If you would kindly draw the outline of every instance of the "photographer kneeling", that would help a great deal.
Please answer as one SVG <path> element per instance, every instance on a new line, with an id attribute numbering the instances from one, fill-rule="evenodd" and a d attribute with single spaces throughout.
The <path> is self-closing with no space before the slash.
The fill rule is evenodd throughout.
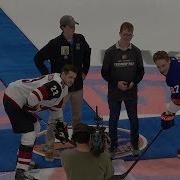
<path id="1" fill-rule="evenodd" d="M 72 138 L 75 143 L 76 143 L 76 147 L 73 149 L 64 150 L 61 155 L 62 165 L 64 167 L 67 177 L 68 180 L 106 180 L 113 175 L 114 171 L 111 160 L 110 156 L 111 155 L 106 152 L 99 151 L 99 153 L 93 151 L 93 147 L 91 147 L 91 135 L 95 132 L 95 128 L 82 123 L 78 123 L 74 128 Z"/>

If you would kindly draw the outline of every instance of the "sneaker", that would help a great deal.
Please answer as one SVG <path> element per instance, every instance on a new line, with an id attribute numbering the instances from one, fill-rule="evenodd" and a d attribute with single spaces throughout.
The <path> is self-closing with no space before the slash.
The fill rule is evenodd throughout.
<path id="1" fill-rule="evenodd" d="M 119 148 L 117 147 L 112 147 L 114 148 L 110 147 L 109 150 L 109 152 L 112 158 L 119 152 Z"/>
<path id="2" fill-rule="evenodd" d="M 180 149 L 178 149 L 177 152 L 177 157 L 180 158 Z"/>
<path id="3" fill-rule="evenodd" d="M 134 157 L 138 157 L 140 154 L 140 150 L 138 149 L 134 149 L 132 150 L 132 154 Z"/>
<path id="4" fill-rule="evenodd" d="M 118 144 L 114 139 L 112 140 L 111 141 L 109 149 L 109 152 L 112 153 L 117 149 L 118 145 Z"/>
<path id="5" fill-rule="evenodd" d="M 113 146 L 111 145 L 108 150 L 109 150 L 110 153 L 115 153 L 117 149 L 117 146 Z"/>
<path id="6" fill-rule="evenodd" d="M 26 170 L 20 169 L 16 169 L 15 178 L 15 180 L 38 180 L 38 179 L 32 176 L 27 174 L 25 171 Z"/>
<path id="7" fill-rule="evenodd" d="M 29 166 L 28 170 L 37 169 L 39 168 L 37 164 L 33 161 L 31 161 L 29 165 Z"/>

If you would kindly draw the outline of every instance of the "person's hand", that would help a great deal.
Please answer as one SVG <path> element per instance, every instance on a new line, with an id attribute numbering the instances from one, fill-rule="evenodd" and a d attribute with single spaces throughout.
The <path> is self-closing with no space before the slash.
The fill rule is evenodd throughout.
<path id="1" fill-rule="evenodd" d="M 86 74 L 84 73 L 82 73 L 82 79 L 85 80 L 86 76 Z"/>
<path id="2" fill-rule="evenodd" d="M 129 87 L 128 85 L 128 89 L 130 89 L 134 86 L 134 82 L 130 82 Z"/>
<path id="3" fill-rule="evenodd" d="M 124 91 L 128 90 L 129 86 L 128 87 L 128 82 L 124 81 L 118 81 L 118 85 L 117 83 L 118 89 L 119 89 L 123 91 Z"/>

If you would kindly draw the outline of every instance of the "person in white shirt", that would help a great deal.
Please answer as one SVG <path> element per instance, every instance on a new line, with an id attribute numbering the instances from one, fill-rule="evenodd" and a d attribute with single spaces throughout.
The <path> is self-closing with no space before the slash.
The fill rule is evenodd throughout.
<path id="1" fill-rule="evenodd" d="M 37 133 L 40 131 L 40 126 L 35 112 L 43 111 L 48 109 L 50 113 L 49 114 L 49 121 L 56 123 L 56 120 L 62 119 L 62 115 L 59 110 L 62 109 L 63 99 L 68 93 L 68 87 L 72 86 L 77 75 L 77 69 L 72 65 L 65 65 L 62 70 L 61 74 L 57 73 L 45 75 L 37 78 L 32 79 L 28 79 L 18 80 L 9 84 L 5 91 L 3 99 L 4 108 L 8 116 L 12 126 L 14 133 L 18 133 L 22 134 L 21 139 L 21 143 L 17 155 L 17 160 L 16 169 L 15 180 L 23 180 L 27 179 L 25 171 L 27 171 L 29 167 L 31 161 L 33 148 Z"/>

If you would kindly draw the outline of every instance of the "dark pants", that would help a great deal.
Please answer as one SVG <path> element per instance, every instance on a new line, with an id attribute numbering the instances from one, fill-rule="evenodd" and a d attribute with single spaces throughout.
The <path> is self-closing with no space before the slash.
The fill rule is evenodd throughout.
<path id="1" fill-rule="evenodd" d="M 139 123 L 137 115 L 137 98 L 133 98 L 135 99 L 128 100 L 124 100 L 125 105 L 129 120 L 130 120 L 130 133 L 131 143 L 134 149 L 138 149 L 139 131 Z M 111 139 L 112 147 L 116 148 L 118 144 L 118 140 L 117 131 L 118 122 L 120 114 L 122 101 L 117 101 L 111 100 L 109 97 L 108 101 L 110 113 L 109 124 L 109 134 Z"/>
<path id="2" fill-rule="evenodd" d="M 11 123 L 12 127 L 14 133 L 25 133 L 34 131 L 34 124 L 37 120 L 37 119 L 33 114 L 33 113 L 26 111 L 19 107 L 17 103 L 10 98 L 5 94 L 4 93 L 3 102 L 4 108 L 6 113 L 8 116 Z"/>
<path id="3" fill-rule="evenodd" d="M 27 111 L 22 108 L 20 108 L 18 104 L 13 100 L 5 94 L 4 93 L 3 102 L 3 103 L 5 111 L 7 114 L 11 123 L 12 127 L 14 133 L 21 133 L 26 134 L 26 133 L 34 131 L 34 124 L 37 120 L 37 119 L 33 114 L 33 113 Z M 26 140 L 26 144 L 28 141 L 29 145 L 25 144 L 24 146 L 21 136 L 21 143 L 19 146 L 18 152 L 17 155 L 17 160 L 16 169 L 20 169 L 27 170 L 31 161 L 33 148 L 32 142 L 32 138 L 31 140 Z"/>

